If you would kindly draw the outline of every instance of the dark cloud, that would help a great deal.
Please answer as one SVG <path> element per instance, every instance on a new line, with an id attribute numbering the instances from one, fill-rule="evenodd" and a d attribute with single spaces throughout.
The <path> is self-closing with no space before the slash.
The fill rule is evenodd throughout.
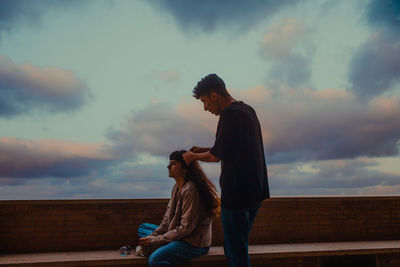
<path id="1" fill-rule="evenodd" d="M 29 182 L 29 178 L 23 179 L 23 178 L 5 177 L 1 177 L 0 175 L 0 185 L 3 186 L 14 186 L 23 185 Z"/>
<path id="2" fill-rule="evenodd" d="M 10 178 L 5 178 L 0 176 L 0 199 L 56 199 L 87 198 L 91 199 L 96 198 L 110 198 L 114 199 L 123 198 L 169 198 L 172 188 L 174 184 L 174 180 L 168 176 L 166 165 L 164 162 L 143 163 L 128 161 L 117 162 L 107 169 L 99 167 L 95 168 L 87 174 L 82 174 L 82 176 L 62 177 L 47 176 L 27 179 L 18 177 Z"/>
<path id="3" fill-rule="evenodd" d="M 261 86 L 245 91 L 230 90 L 233 96 L 252 105 L 256 110 L 262 126 L 267 162 L 269 166 L 273 195 L 328 194 L 364 194 L 378 192 L 400 192 L 399 175 L 386 173 L 371 169 L 376 165 L 371 161 L 360 157 L 375 157 L 397 155 L 400 136 L 400 98 L 377 98 L 367 103 L 361 103 L 350 93 L 337 90 L 316 91 L 305 89 L 283 87 L 278 90 L 270 90 Z M 152 102 L 145 108 L 132 112 L 120 129 L 110 129 L 108 135 L 110 143 L 105 145 L 42 140 L 31 141 L 8 138 L 0 138 L 0 181 L 7 189 L 0 188 L 1 197 L 10 196 L 10 192 L 23 192 L 22 188 L 45 188 L 32 195 L 31 198 L 56 197 L 77 198 L 168 197 L 171 186 L 171 180 L 167 175 L 167 156 L 173 151 L 179 149 L 187 149 L 194 145 L 205 146 L 213 146 L 217 124 L 216 117 L 204 111 L 200 103 L 184 102 L 174 106 L 158 102 Z M 207 164 L 212 169 L 206 171 L 213 180 L 219 176 L 219 164 Z M 309 169 L 301 167 L 308 161 Z"/>
<path id="4" fill-rule="evenodd" d="M 400 2 L 397 0 L 374 0 L 369 3 L 367 17 L 369 22 L 375 26 L 382 27 L 387 27 L 392 30 L 394 34 L 400 35 L 399 28 L 400 30 Z"/>
<path id="5" fill-rule="evenodd" d="M 169 163 L 169 157 L 159 157 L 155 161 L 154 157 L 151 159 L 147 158 L 139 159 L 127 159 L 127 160 L 118 162 L 106 170 L 108 173 L 101 175 L 104 177 L 112 177 L 113 181 L 120 183 L 140 182 L 159 183 L 163 183 L 172 179 L 168 177 L 168 171 L 167 167 Z"/>
<path id="6" fill-rule="evenodd" d="M 80 6 L 84 5 L 88 1 L 72 0 L 37 0 L 33 1 L 29 0 L 2 0 L 0 3 L 0 40 L 3 32 L 11 32 L 18 25 L 22 23 L 29 25 L 33 25 L 41 22 L 42 16 L 50 9 L 60 12 L 64 12 L 68 8 L 79 5 Z"/>
<path id="7" fill-rule="evenodd" d="M 372 195 L 393 193 L 397 195 L 400 191 L 400 174 L 387 173 L 371 168 L 377 165 L 375 161 L 368 159 L 359 158 L 350 160 L 338 160 L 313 162 L 304 167 L 305 165 L 297 163 L 277 165 L 270 166 L 270 188 L 274 195 L 326 195 L 324 194 L 336 195 L 349 194 L 354 195 L 367 194 Z"/>
<path id="8" fill-rule="evenodd" d="M 386 92 L 394 88 L 400 82 L 400 2 L 391 0 L 374 0 L 367 6 L 367 21 L 372 28 L 374 33 L 358 50 L 355 54 L 350 63 L 350 67 L 349 80 L 351 84 L 350 88 L 360 99 L 369 100 Z"/>
<path id="9" fill-rule="evenodd" d="M 35 179 L 7 178 L 0 178 L 0 199 L 55 199 L 88 198 L 168 198 L 175 181 L 168 176 L 164 162 L 143 163 L 127 162 L 116 165 L 104 172 L 102 171 L 95 175 L 80 176 L 73 179 L 65 178 L 39 178 Z M 269 181 L 272 196 L 325 195 L 398 195 L 400 191 L 400 174 L 388 173 L 374 169 L 379 164 L 371 159 L 360 158 L 348 160 L 337 160 L 310 162 L 309 164 L 300 163 L 278 164 L 269 164 Z M 215 168 L 215 174 L 219 175 L 219 168 Z M 208 167 L 213 164 L 204 164 Z M 217 184 L 218 179 L 213 181 Z"/>
<path id="10" fill-rule="evenodd" d="M 82 144 L 71 142 L 66 142 L 47 140 L 38 140 L 34 141 L 11 138 L 0 138 L 0 177 L 5 178 L 32 178 L 55 177 L 65 178 L 82 176 L 91 174 L 95 170 L 102 170 L 114 163 L 116 159 L 105 151 L 100 145 L 86 144 Z"/>
<path id="11" fill-rule="evenodd" d="M 205 32 L 211 32 L 220 26 L 225 26 L 231 28 L 242 30 L 247 30 L 256 25 L 258 21 L 273 16 L 284 8 L 291 5 L 297 4 L 301 0 L 283 0 L 279 1 L 269 0 L 262 1 L 254 0 L 250 0 L 246 1 L 242 0 L 231 1 L 227 0 L 217 1 L 207 0 L 203 1 L 189 0 L 175 0 L 171 1 L 165 0 L 156 0 L 149 2 L 164 10 L 166 10 L 172 14 L 180 27 L 187 31 L 195 29 L 199 29 Z"/>
<path id="12" fill-rule="evenodd" d="M 311 58 L 300 54 L 293 54 L 278 62 L 274 63 L 273 67 L 270 70 L 268 74 L 269 78 L 268 79 L 272 82 L 277 82 L 278 84 L 285 83 L 291 86 L 297 86 L 307 84 L 309 83 L 311 75 L 310 64 L 311 66 Z"/>
<path id="13" fill-rule="evenodd" d="M 145 109 L 132 112 L 122 129 L 109 129 L 108 136 L 113 145 L 109 150 L 118 155 L 136 155 L 140 153 L 148 153 L 158 156 L 168 156 L 172 151 L 180 149 L 187 149 L 196 144 L 209 144 L 213 139 L 213 134 L 208 127 L 199 120 L 201 116 L 195 117 L 187 116 L 194 111 L 187 108 L 181 111 L 165 103 L 150 103 Z"/>
<path id="14" fill-rule="evenodd" d="M 377 33 L 368 41 L 361 46 L 354 57 L 351 59 L 350 68 L 349 79 L 352 85 L 351 89 L 360 99 L 369 100 L 386 92 L 394 88 L 400 82 L 400 38 L 396 38 L 391 31 L 386 30 Z"/>
<path id="15" fill-rule="evenodd" d="M 70 111 L 81 107 L 91 95 L 86 83 L 75 76 L 72 72 L 53 67 L 39 67 L 29 63 L 17 64 L 0 54 L 0 117 L 11 117 L 35 110 L 58 112 Z"/>
<path id="16" fill-rule="evenodd" d="M 310 68 L 314 51 L 313 46 L 309 40 L 309 29 L 300 21 L 296 19 L 283 19 L 269 28 L 266 35 L 263 38 L 260 50 L 262 57 L 268 62 L 272 64 L 272 68 L 269 70 L 268 79 L 269 83 L 273 82 L 279 84 L 285 83 L 292 87 L 304 85 L 309 83 L 311 75 L 311 70 Z"/>
<path id="17" fill-rule="evenodd" d="M 263 129 L 265 149 L 268 163 L 285 163 L 303 161 L 339 159 L 350 159 L 362 156 L 373 157 L 398 155 L 398 144 L 400 140 L 400 102 L 398 98 L 379 98 L 367 104 L 361 103 L 350 93 L 337 90 L 316 91 L 308 89 L 282 87 L 277 90 L 268 89 L 264 87 L 259 87 L 244 91 L 231 91 L 232 95 L 237 99 L 241 99 L 255 107 Z M 164 103 L 153 103 L 143 109 L 133 112 L 121 129 L 110 130 L 108 135 L 112 144 L 109 149 L 113 154 L 125 157 L 142 153 L 159 156 L 167 157 L 171 151 L 178 149 L 187 149 L 194 145 L 205 146 L 212 146 L 215 140 L 216 122 L 216 117 L 202 110 L 201 104 L 197 107 L 190 103 L 178 105 L 174 107 Z"/>
<path id="18" fill-rule="evenodd" d="M 400 139 L 400 100 L 396 98 L 379 98 L 368 104 L 361 103 L 350 93 L 337 90 L 331 90 L 315 91 L 307 89 L 281 87 L 277 90 L 271 90 L 262 87 L 241 92 L 239 98 L 249 102 L 255 107 L 263 129 L 267 156 L 267 160 L 271 163 L 284 163 L 302 161 L 336 159 L 348 159 L 363 156 L 377 157 L 382 156 L 392 156 L 398 154 L 398 143 Z"/>

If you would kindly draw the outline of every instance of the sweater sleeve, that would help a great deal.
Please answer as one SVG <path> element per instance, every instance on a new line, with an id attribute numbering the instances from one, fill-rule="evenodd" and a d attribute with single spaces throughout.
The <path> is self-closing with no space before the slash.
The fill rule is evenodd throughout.
<path id="1" fill-rule="evenodd" d="M 197 225 L 199 220 L 199 194 L 197 188 L 193 185 L 182 188 L 181 199 L 182 197 L 182 215 L 180 221 L 180 225 L 173 229 L 161 235 L 155 236 L 152 240 L 152 244 L 163 244 L 168 243 L 174 241 L 181 240 L 192 233 L 194 229 Z"/>
<path id="2" fill-rule="evenodd" d="M 226 160 L 232 156 L 235 143 L 235 133 L 238 129 L 238 122 L 235 116 L 234 111 L 228 110 L 221 114 L 220 116 L 218 125 L 217 130 L 216 139 L 214 145 L 210 149 L 210 153 L 222 160 Z"/>

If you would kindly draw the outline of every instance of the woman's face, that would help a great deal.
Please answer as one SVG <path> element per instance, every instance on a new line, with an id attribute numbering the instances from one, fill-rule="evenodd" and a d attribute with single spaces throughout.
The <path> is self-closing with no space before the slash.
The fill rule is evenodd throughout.
<path id="1" fill-rule="evenodd" d="M 170 160 L 170 162 L 168 166 L 167 167 L 169 170 L 169 177 L 177 178 L 178 177 L 184 177 L 185 175 L 185 171 L 182 166 L 182 164 L 178 161 L 174 160 Z"/>

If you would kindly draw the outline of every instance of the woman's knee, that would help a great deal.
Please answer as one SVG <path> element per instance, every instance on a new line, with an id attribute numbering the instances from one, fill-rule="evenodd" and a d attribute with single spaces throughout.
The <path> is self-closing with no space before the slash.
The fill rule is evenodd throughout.
<path id="1" fill-rule="evenodd" d="M 148 262 L 150 267 L 154 267 L 159 265 L 160 263 L 158 259 L 156 254 L 154 253 L 150 255 Z"/>
<path id="2" fill-rule="evenodd" d="M 150 255 L 149 259 L 148 257 L 148 262 L 151 267 L 154 263 L 154 258 L 156 258 L 152 255 L 154 254 Z"/>
<path id="3" fill-rule="evenodd" d="M 161 247 L 154 251 L 150 256 L 148 261 L 150 267 L 164 266 L 175 266 L 168 255 L 168 252 L 166 255 L 165 247 Z"/>

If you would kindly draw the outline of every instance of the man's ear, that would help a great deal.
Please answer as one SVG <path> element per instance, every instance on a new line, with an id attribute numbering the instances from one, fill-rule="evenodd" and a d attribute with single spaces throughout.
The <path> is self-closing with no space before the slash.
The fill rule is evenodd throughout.
<path id="1" fill-rule="evenodd" d="M 217 101 L 218 98 L 218 94 L 215 92 L 211 92 L 210 94 L 210 98 L 213 102 Z"/>

